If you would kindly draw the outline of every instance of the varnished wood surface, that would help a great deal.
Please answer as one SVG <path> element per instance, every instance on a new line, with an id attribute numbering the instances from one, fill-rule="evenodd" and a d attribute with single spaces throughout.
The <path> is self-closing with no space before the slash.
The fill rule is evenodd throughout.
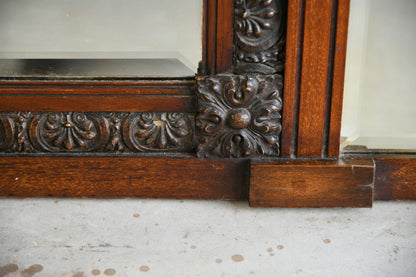
<path id="1" fill-rule="evenodd" d="M 349 0 L 334 0 L 314 1 L 297 0 L 288 2 L 287 46 L 286 51 L 285 82 L 283 108 L 282 157 L 305 157 L 310 158 L 337 157 L 339 152 L 343 89 L 349 9 Z"/>
<path id="2" fill-rule="evenodd" d="M 0 157 L 0 197 L 80 197 L 123 198 L 129 197 L 148 198 L 201 199 L 213 199 L 238 200 L 247 199 L 248 163 L 243 160 L 190 159 L 186 158 L 142 158 L 86 157 L 82 158 L 74 157 Z"/>
<path id="3" fill-rule="evenodd" d="M 390 155 L 391 156 L 377 157 L 375 159 L 376 168 L 375 189 L 375 200 L 411 200 L 416 201 L 416 154 L 408 157 L 398 155 L 394 156 Z"/>
<path id="4" fill-rule="evenodd" d="M 252 163 L 250 167 L 250 186 L 249 199 L 251 207 L 371 207 L 373 200 L 374 170 L 374 163 L 370 160 L 359 161 L 358 160 L 346 162 L 334 163 L 330 161 L 314 161 L 296 162 L 292 161 L 268 163 L 264 162 Z"/>
<path id="5" fill-rule="evenodd" d="M 330 47 L 333 0 L 309 0 L 305 2 L 305 15 L 303 45 L 300 100 L 299 109 L 299 119 L 297 153 L 298 157 L 320 157 L 322 154 L 322 146 L 324 130 L 327 94 L 328 70 Z"/>
<path id="6" fill-rule="evenodd" d="M 233 61 L 233 26 L 234 22 L 229 18 L 233 18 L 234 10 L 234 0 L 222 0 L 218 2 L 217 11 L 217 26 L 216 55 L 217 53 L 216 62 L 216 73 L 227 73 L 231 72 L 232 65 Z"/>
<path id="7" fill-rule="evenodd" d="M 34 80 L 4 80 L 0 81 L 0 111 L 55 111 L 62 112 L 66 111 L 95 112 L 103 111 L 114 112 L 144 112 L 148 111 L 161 112 L 195 112 L 195 81 L 184 79 L 182 80 L 141 80 L 129 81 L 127 80 L 97 81 L 63 80 L 48 81 Z"/>
<path id="8" fill-rule="evenodd" d="M 109 112 L 145 112 L 149 111 L 158 112 L 195 112 L 195 98 L 190 96 L 166 97 L 153 97 L 149 96 L 145 97 L 109 96 L 95 97 L 97 96 L 42 96 L 44 95 L 32 96 L 20 95 L 18 96 L 0 96 L 0 111 L 4 112 L 15 111 L 54 111 L 63 112 L 67 111 L 90 112 L 108 111 Z"/>
<path id="9" fill-rule="evenodd" d="M 230 72 L 232 67 L 233 39 L 233 24 L 234 2 L 233 0 L 204 0 L 204 10 L 203 45 L 203 57 L 200 70 L 201 74 L 206 75 L 225 73 Z"/>
<path id="10" fill-rule="evenodd" d="M 28 95 L 95 95 L 100 96 L 121 94 L 134 96 L 143 95 L 195 95 L 195 81 L 193 76 L 191 79 L 159 80 L 97 80 L 42 80 L 38 79 L 32 80 L 27 80 L 23 79 L 13 80 L 0 79 L 0 95 L 19 95 L 23 94 Z"/>
<path id="11" fill-rule="evenodd" d="M 299 103 L 301 63 L 302 53 L 304 10 L 304 4 L 305 0 L 294 0 L 288 2 L 288 13 L 286 45 L 286 57 L 284 85 L 283 109 L 282 126 L 282 140 L 281 155 L 284 157 L 294 156 L 296 151 L 297 128 Z"/>
<path id="12" fill-rule="evenodd" d="M 332 85 L 331 102 L 328 142 L 327 156 L 331 157 L 335 157 L 339 156 L 340 146 L 340 136 L 341 128 L 342 110 L 343 96 L 345 72 L 346 56 L 347 48 L 348 28 L 350 4 L 350 0 L 338 0 L 337 20 L 336 33 L 335 48 Z"/>

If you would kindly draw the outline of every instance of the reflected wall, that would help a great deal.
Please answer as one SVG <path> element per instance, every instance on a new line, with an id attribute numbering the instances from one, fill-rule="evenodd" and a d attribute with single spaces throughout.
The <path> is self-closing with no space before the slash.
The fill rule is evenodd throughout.
<path id="1" fill-rule="evenodd" d="M 416 44 L 416 1 L 410 0 L 391 1 L 387 0 L 352 0 L 350 17 L 347 58 L 346 77 L 342 126 L 343 146 L 350 145 L 364 145 L 370 148 L 410 149 L 416 149 L 416 60 L 416 54 L 414 48 Z"/>
<path id="2" fill-rule="evenodd" d="M 178 58 L 195 72 L 201 59 L 202 47 L 202 0 L 163 0 L 153 1 L 131 0 L 48 0 L 0 0 L 0 58 L 148 58 Z"/>

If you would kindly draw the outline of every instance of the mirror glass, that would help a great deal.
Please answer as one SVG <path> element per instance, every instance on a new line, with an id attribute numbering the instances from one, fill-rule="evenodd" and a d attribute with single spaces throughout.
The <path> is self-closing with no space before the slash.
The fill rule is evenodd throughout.
<path id="1" fill-rule="evenodd" d="M 416 53 L 414 49 L 416 42 L 416 1 L 412 0 L 391 1 L 387 0 L 352 0 L 349 24 L 349 30 L 343 114 L 341 135 L 343 147 L 364 146 L 370 149 L 408 151 L 416 151 Z"/>
<path id="2" fill-rule="evenodd" d="M 194 75 L 201 59 L 202 47 L 202 0 L 162 0 L 152 1 L 130 0 L 0 0 L 0 75 L 33 75 L 73 76 L 146 76 L 177 77 Z"/>

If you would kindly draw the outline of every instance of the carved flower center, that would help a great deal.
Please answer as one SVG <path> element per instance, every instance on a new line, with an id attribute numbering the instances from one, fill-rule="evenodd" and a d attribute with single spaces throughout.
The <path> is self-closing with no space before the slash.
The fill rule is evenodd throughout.
<path id="1" fill-rule="evenodd" d="M 246 19 L 250 17 L 250 11 L 249 10 L 245 10 L 242 15 L 242 18 Z"/>
<path id="2" fill-rule="evenodd" d="M 251 115 L 250 115 L 249 111 L 243 108 L 238 108 L 240 109 L 233 109 L 229 112 L 227 117 L 229 125 L 233 128 L 236 129 L 243 129 L 248 127 L 250 123 L 251 119 Z"/>

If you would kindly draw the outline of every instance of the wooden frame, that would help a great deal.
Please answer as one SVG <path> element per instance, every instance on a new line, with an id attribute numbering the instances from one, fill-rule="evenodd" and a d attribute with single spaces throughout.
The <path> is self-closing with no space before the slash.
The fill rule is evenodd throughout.
<path id="1" fill-rule="evenodd" d="M 349 153 L 340 158 L 339 145 L 349 6 L 349 0 L 204 0 L 203 56 L 197 78 L 141 79 L 89 79 L 1 78 L 0 86 L 0 197 L 112 197 L 173 198 L 248 200 L 252 207 L 371 207 L 374 198 L 382 200 L 416 200 L 415 180 L 416 156 L 377 156 L 367 153 Z"/>

